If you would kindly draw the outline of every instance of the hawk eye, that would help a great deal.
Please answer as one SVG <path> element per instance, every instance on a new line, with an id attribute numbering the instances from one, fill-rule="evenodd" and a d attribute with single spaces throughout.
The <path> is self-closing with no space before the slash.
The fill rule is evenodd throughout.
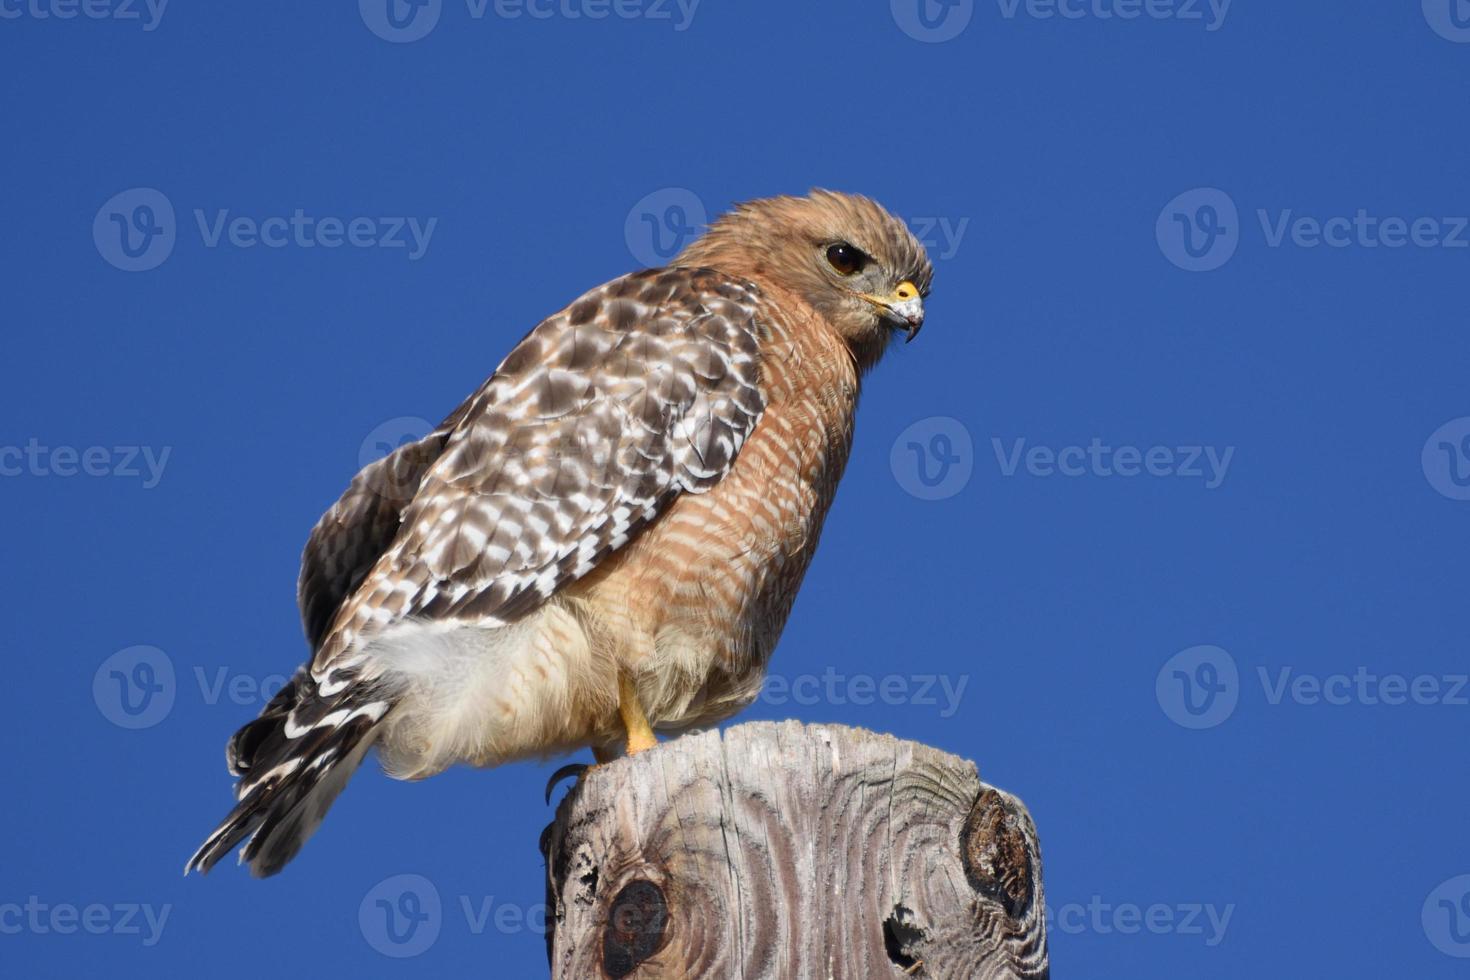
<path id="1" fill-rule="evenodd" d="M 829 247 L 826 253 L 827 260 L 834 270 L 845 277 L 854 275 L 863 270 L 868 258 L 858 248 L 846 243 L 838 243 Z"/>

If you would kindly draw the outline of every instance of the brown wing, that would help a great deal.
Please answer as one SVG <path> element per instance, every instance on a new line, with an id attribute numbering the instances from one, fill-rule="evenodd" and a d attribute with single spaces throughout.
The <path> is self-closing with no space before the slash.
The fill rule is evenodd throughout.
<path id="1" fill-rule="evenodd" d="M 637 273 L 596 289 L 531 331 L 480 390 L 457 411 L 447 435 L 440 432 L 380 463 L 411 473 L 428 462 L 389 542 L 393 509 L 382 502 L 346 506 L 347 521 L 367 521 L 353 537 L 352 560 L 333 559 L 330 573 L 311 576 L 340 584 L 353 577 L 342 571 L 376 548 L 380 555 L 326 628 L 312 670 L 326 694 L 351 678 L 361 639 L 408 617 L 489 622 L 513 622 L 633 538 L 681 492 L 702 493 L 725 475 L 762 412 L 759 353 L 763 301 L 755 285 L 708 270 L 678 268 Z M 347 555 L 350 549 L 338 544 L 331 553 Z"/>
<path id="2" fill-rule="evenodd" d="M 315 524 L 303 553 L 298 586 L 298 603 L 305 633 L 313 651 L 319 647 L 344 599 L 353 591 L 391 543 L 399 528 L 403 510 L 416 492 L 425 474 L 441 453 L 451 429 L 445 424 L 420 440 L 409 443 L 360 470 L 340 499 Z"/>

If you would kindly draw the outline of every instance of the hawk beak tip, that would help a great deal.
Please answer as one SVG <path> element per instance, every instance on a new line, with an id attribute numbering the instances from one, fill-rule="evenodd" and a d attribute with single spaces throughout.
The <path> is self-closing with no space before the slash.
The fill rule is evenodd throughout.
<path id="1" fill-rule="evenodd" d="M 911 342 L 918 335 L 925 318 L 922 301 L 910 286 L 908 291 L 900 290 L 890 297 L 882 297 L 865 293 L 860 296 L 879 309 L 880 314 L 891 328 L 906 331 L 906 343 Z"/>

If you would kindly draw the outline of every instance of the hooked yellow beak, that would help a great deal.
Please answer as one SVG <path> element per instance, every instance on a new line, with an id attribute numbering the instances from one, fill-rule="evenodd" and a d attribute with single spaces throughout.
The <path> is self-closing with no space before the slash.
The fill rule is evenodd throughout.
<path id="1" fill-rule="evenodd" d="M 861 294 L 863 298 L 881 309 L 896 326 L 907 329 L 906 342 L 912 341 L 922 326 L 924 319 L 923 303 L 918 289 L 910 281 L 904 281 L 898 285 L 890 296 L 884 297 L 868 294 Z"/>

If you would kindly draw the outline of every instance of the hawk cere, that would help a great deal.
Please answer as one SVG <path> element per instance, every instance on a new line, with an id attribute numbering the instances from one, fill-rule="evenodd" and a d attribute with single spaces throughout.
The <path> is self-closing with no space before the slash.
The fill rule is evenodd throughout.
<path id="1" fill-rule="evenodd" d="M 933 272 L 923 248 L 901 221 L 867 198 L 818 191 L 745 203 L 718 220 L 668 267 L 638 272 L 602 285 L 534 328 L 481 387 L 433 432 L 364 468 L 313 529 L 303 555 L 298 598 L 313 658 L 226 747 L 238 803 L 190 860 L 187 870 L 207 871 L 237 843 L 256 876 L 275 874 L 296 854 L 371 747 L 397 779 L 423 779 L 459 762 L 485 766 L 590 747 L 600 761 L 655 745 L 654 729 L 671 733 L 724 720 L 755 700 L 849 455 L 860 382 L 896 333 L 917 334 Z"/>

